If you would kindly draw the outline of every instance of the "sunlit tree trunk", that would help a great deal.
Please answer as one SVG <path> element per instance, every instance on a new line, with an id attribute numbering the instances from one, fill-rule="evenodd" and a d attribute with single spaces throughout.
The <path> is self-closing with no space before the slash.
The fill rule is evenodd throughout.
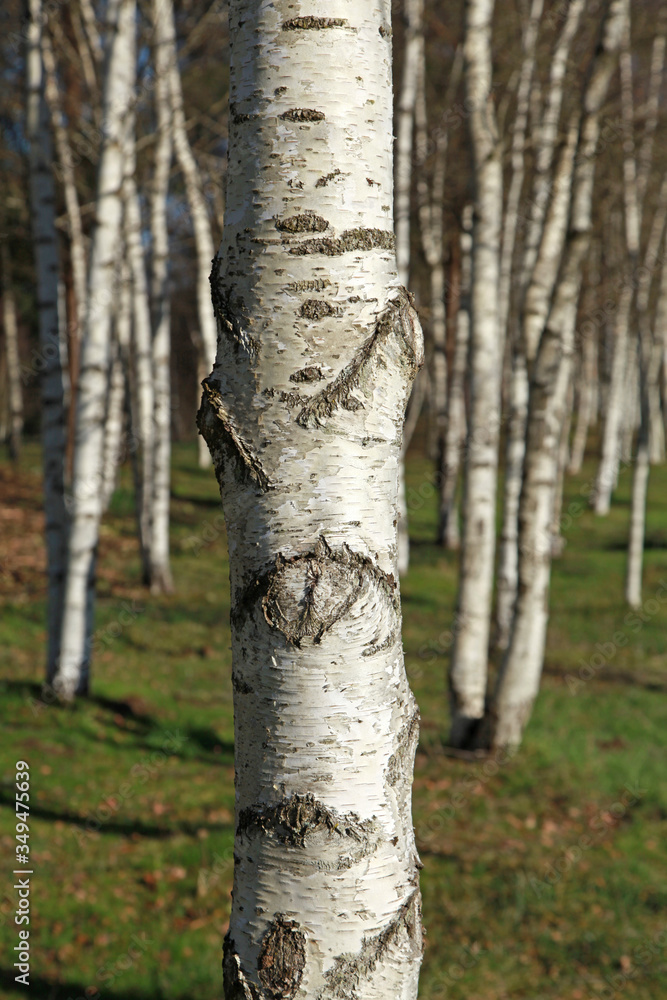
<path id="1" fill-rule="evenodd" d="M 211 262 L 215 254 L 211 225 L 200 172 L 189 141 L 187 133 L 182 88 L 176 49 L 172 0 L 161 0 L 161 36 L 169 67 L 168 74 L 172 120 L 174 153 L 183 177 L 193 228 L 197 261 L 196 295 L 199 326 L 200 368 L 209 371 L 215 357 L 216 343 L 216 330 L 215 319 L 211 305 L 209 278 Z M 210 457 L 202 441 L 199 448 L 199 465 L 204 466 L 210 464 Z"/>
<path id="2" fill-rule="evenodd" d="M 527 421 L 529 414 L 529 378 L 535 360 L 542 328 L 547 318 L 558 274 L 566 233 L 578 129 L 576 122 L 571 125 L 555 171 L 552 198 L 546 217 L 539 250 L 525 295 L 518 342 L 515 346 L 510 389 L 510 408 L 506 451 L 503 519 L 497 579 L 496 644 L 498 649 L 507 649 L 515 606 L 519 575 L 519 508 L 525 457 Z"/>
<path id="3" fill-rule="evenodd" d="M 470 334 L 470 300 L 472 269 L 472 206 L 468 205 L 463 208 L 460 238 L 460 285 L 458 306 L 456 313 L 454 349 L 447 397 L 446 428 L 439 468 L 440 484 L 439 537 L 448 550 L 458 550 L 460 543 L 459 517 L 457 491 L 463 446 L 466 435 L 465 384 Z"/>
<path id="4" fill-rule="evenodd" d="M 155 100 L 158 140 L 156 147 L 151 205 L 152 261 L 151 285 L 153 316 L 152 356 L 154 401 L 154 450 L 151 552 L 151 588 L 158 592 L 170 592 L 173 588 L 169 554 L 170 464 L 171 453 L 170 310 L 168 279 L 168 251 L 167 204 L 172 153 L 172 122 L 168 72 L 171 55 L 171 39 L 172 22 L 162 0 L 154 0 L 153 7 L 155 68 L 156 72 Z"/>
<path id="5" fill-rule="evenodd" d="M 403 71 L 397 113 L 396 169 L 395 188 L 396 195 L 395 220 L 397 266 L 400 281 L 405 287 L 409 287 L 411 236 L 410 232 L 413 143 L 415 116 L 420 74 L 424 72 L 424 46 L 422 32 L 423 0 L 404 0 L 405 20 L 405 37 Z M 409 567 L 409 532 L 404 461 L 402 456 L 399 480 L 399 514 L 397 528 L 398 564 L 400 575 L 406 574 Z"/>
<path id="6" fill-rule="evenodd" d="M 31 219 L 36 268 L 41 378 L 41 412 L 48 586 L 47 634 L 47 681 L 52 678 L 58 662 L 67 522 L 64 493 L 65 436 L 63 374 L 60 352 L 58 320 L 58 252 L 55 222 L 55 192 L 52 171 L 53 159 L 45 98 L 41 46 L 43 14 L 40 0 L 30 0 L 27 36 L 26 69 L 27 96 L 26 133 L 29 145 L 29 172 Z"/>
<path id="7" fill-rule="evenodd" d="M 415 1000 L 422 947 L 417 862 L 410 811 L 410 785 L 419 718 L 402 663 L 395 526 L 401 437 L 406 400 L 423 351 L 418 319 L 397 277 L 392 214 L 392 124 L 390 3 L 369 7 L 341 0 L 333 16 L 297 15 L 287 1 L 265 6 L 233 0 L 230 6 L 231 75 L 230 151 L 224 236 L 211 279 L 219 332 L 217 363 L 206 384 L 198 423 L 209 444 L 221 490 L 229 538 L 236 766 L 236 837 L 232 912 L 224 949 L 225 996 L 230 1000 L 289 997 Z"/>
<path id="8" fill-rule="evenodd" d="M 583 114 L 574 175 L 569 230 L 553 302 L 539 345 L 531 380 L 524 477 L 519 510 L 519 584 L 510 641 L 501 666 L 495 698 L 493 742 L 496 746 L 519 745 L 539 687 L 547 627 L 551 556 L 551 525 L 558 471 L 559 444 L 566 413 L 568 388 L 571 380 L 575 324 L 584 261 L 590 242 L 592 202 L 596 152 L 600 130 L 600 115 L 617 62 L 617 56 L 628 21 L 628 0 L 612 0 L 604 21 L 601 44 L 597 47 L 583 97 Z"/>
<path id="9" fill-rule="evenodd" d="M 464 469 L 463 527 L 457 610 L 458 627 L 452 652 L 450 683 L 452 714 L 451 743 L 456 746 L 467 745 L 484 714 L 495 547 L 496 495 L 502 363 L 502 333 L 498 324 L 498 296 L 500 233 L 502 210 L 502 172 L 501 151 L 491 90 L 491 34 L 494 0 L 466 0 L 464 47 L 465 68 L 464 75 L 468 104 L 475 184 L 472 259 L 470 377 L 470 414 Z"/>
<path id="10" fill-rule="evenodd" d="M 121 192 L 124 174 L 125 130 L 133 93 L 135 74 L 135 0 L 121 0 L 116 9 L 118 18 L 110 24 L 109 52 L 104 85 L 104 115 L 105 126 L 99 160 L 95 226 L 93 230 L 88 279 L 87 310 L 82 333 L 71 504 L 71 525 L 69 537 L 60 662 L 53 681 L 54 687 L 64 700 L 72 700 L 77 693 L 87 693 L 90 661 L 92 607 L 94 602 L 95 564 L 103 497 L 104 428 L 107 402 L 114 267 L 121 230 L 122 210 Z"/>

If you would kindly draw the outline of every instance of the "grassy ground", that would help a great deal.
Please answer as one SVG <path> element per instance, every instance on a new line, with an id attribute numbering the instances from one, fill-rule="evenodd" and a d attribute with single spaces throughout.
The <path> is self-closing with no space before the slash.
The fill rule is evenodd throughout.
<path id="1" fill-rule="evenodd" d="M 5 862 L 0 900 L 2 955 L 0 997 L 68 1000 L 220 1000 L 220 945 L 229 914 L 233 831 L 233 740 L 226 538 L 213 474 L 195 469 L 195 447 L 178 446 L 174 453 L 172 547 L 177 593 L 153 599 L 140 588 L 131 496 L 126 471 L 102 531 L 93 698 L 70 711 L 39 703 L 45 615 L 38 450 L 28 446 L 19 472 L 0 464 L 4 555 L 0 567 L 0 668 L 3 722 L 0 834 Z M 667 785 L 664 780 L 667 671 L 667 605 L 657 601 L 661 578 L 667 583 L 667 469 L 651 470 L 643 613 L 630 618 L 622 599 L 631 471 L 623 472 L 611 514 L 598 520 L 579 502 L 595 471 L 592 460 L 567 486 L 566 552 L 554 567 L 546 675 L 524 747 L 513 759 L 457 760 L 441 751 L 447 725 L 445 682 L 457 573 L 455 559 L 433 545 L 436 509 L 429 464 L 417 454 L 407 468 L 412 539 L 411 570 L 403 586 L 405 658 L 424 718 L 413 791 L 427 935 L 420 995 L 425 1000 L 587 1000 L 617 997 L 660 1000 L 667 971 Z M 31 989 L 14 983 L 16 892 L 12 889 L 14 764 L 22 758 L 31 766 Z"/>

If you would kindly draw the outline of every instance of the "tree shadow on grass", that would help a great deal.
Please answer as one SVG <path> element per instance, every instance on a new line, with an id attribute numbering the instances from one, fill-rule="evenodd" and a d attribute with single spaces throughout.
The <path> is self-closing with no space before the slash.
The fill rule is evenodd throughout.
<path id="1" fill-rule="evenodd" d="M 83 838 L 96 833 L 121 835 L 125 837 L 136 835 L 154 839 L 167 839 L 180 834 L 195 836 L 200 829 L 219 831 L 232 828 L 229 823 L 174 822 L 167 825 L 159 825 L 145 822 L 139 819 L 130 819 L 122 821 L 112 816 L 106 817 L 111 808 L 107 804 L 105 798 L 101 798 L 93 811 L 83 816 L 62 808 L 54 808 L 42 803 L 31 802 L 29 815 L 48 821 L 66 823 L 80 831 Z M 14 810 L 14 798 L 0 792 L 0 805 Z M 76 831 L 73 836 L 78 839 Z M 99 809 L 99 816 L 95 815 Z"/>
<path id="2" fill-rule="evenodd" d="M 130 987 L 123 989 L 105 987 L 97 993 L 91 991 L 91 984 L 84 984 L 75 982 L 59 983 L 50 978 L 30 973 L 28 990 L 21 984 L 15 982 L 15 976 L 19 972 L 0 968 L 0 995 L 7 996 L 9 989 L 18 994 L 26 992 L 40 1000 L 91 1000 L 96 997 L 102 997 L 106 1000 L 159 1000 L 154 988 L 148 991 Z M 191 993 L 185 993 L 173 998 L 173 1000 L 191 1000 Z"/>

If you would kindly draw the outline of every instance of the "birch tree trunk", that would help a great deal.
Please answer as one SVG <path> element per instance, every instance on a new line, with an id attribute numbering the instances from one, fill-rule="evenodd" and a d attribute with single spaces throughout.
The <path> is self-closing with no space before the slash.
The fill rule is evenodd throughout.
<path id="1" fill-rule="evenodd" d="M 653 153 L 653 139 L 657 124 L 658 101 L 665 60 L 665 37 L 661 34 L 654 40 L 644 136 L 638 156 L 635 156 L 632 60 L 630 49 L 630 30 L 628 26 L 624 50 L 620 58 L 621 94 L 621 106 L 624 131 L 623 184 L 626 250 L 627 254 L 626 273 L 620 296 L 613 345 L 613 358 L 600 463 L 596 485 L 594 508 L 597 515 L 605 515 L 609 512 L 612 492 L 616 485 L 623 440 L 623 416 L 629 412 L 624 402 L 628 391 L 634 392 L 634 380 L 628 379 L 628 360 L 631 367 L 637 363 L 635 345 L 630 343 L 630 322 L 634 295 L 635 273 L 640 247 L 643 207 Z M 634 425 L 629 429 L 629 443 L 630 453 Z M 662 10 L 661 23 L 664 32 L 665 14 Z M 635 405 L 631 411 L 633 421 Z"/>
<path id="2" fill-rule="evenodd" d="M 423 73 L 424 59 L 424 48 L 422 30 L 423 0 L 404 0 L 406 28 L 403 71 L 397 118 L 395 208 L 396 253 L 399 279 L 404 287 L 409 287 L 410 265 L 410 222 L 413 139 L 417 98 L 420 72 Z M 398 562 L 399 574 L 404 575 L 409 569 L 409 534 L 404 461 L 403 454 L 399 479 L 399 514 L 397 528 Z"/>
<path id="3" fill-rule="evenodd" d="M 29 147 L 29 177 L 31 218 L 36 267 L 41 373 L 41 431 L 43 455 L 48 591 L 47 630 L 47 682 L 51 679 L 56 668 L 59 651 L 67 519 L 64 498 L 64 474 L 65 440 L 63 374 L 60 354 L 58 316 L 58 252 L 55 222 L 55 192 L 52 171 L 53 158 L 48 123 L 48 114 L 43 91 L 44 86 L 41 47 L 43 16 L 41 0 L 30 0 L 27 36 L 26 71 L 27 96 L 26 131 Z"/>
<path id="4" fill-rule="evenodd" d="M 558 470 L 558 454 L 571 376 L 577 306 L 582 277 L 582 270 L 590 239 L 595 157 L 600 129 L 600 112 L 606 98 L 629 15 L 628 0 L 612 0 L 605 18 L 601 42 L 596 51 L 584 95 L 582 120 L 574 175 L 570 224 L 561 270 L 547 324 L 541 337 L 531 381 L 527 441 L 519 515 L 519 586 L 509 645 L 500 670 L 495 700 L 493 742 L 496 747 L 519 745 L 538 690 L 543 661 L 546 633 L 550 576 L 551 524 Z"/>
<path id="5" fill-rule="evenodd" d="M 113 340 L 109 376 L 108 402 L 105 422 L 102 495 L 102 510 L 107 511 L 117 484 L 119 463 L 121 454 L 124 426 L 126 383 L 123 360 L 117 333 Z M 129 290 L 126 298 L 123 290 L 120 291 L 120 300 L 116 310 L 116 329 L 127 320 L 129 333 L 130 312 L 124 317 L 125 304 L 131 309 Z"/>
<path id="6" fill-rule="evenodd" d="M 121 192 L 124 175 L 125 125 L 132 99 L 135 75 L 135 0 L 121 0 L 115 9 L 117 18 L 110 25 L 110 45 L 105 77 L 103 117 L 105 124 L 99 162 L 95 225 L 93 231 L 88 280 L 87 310 L 82 335 L 76 421 L 75 444 L 66 581 L 63 615 L 61 656 L 52 684 L 62 699 L 71 701 L 75 695 L 88 692 L 92 612 L 94 601 L 95 561 L 102 507 L 104 436 L 110 356 L 110 334 L 114 268 L 121 229 L 122 206 Z"/>
<path id="7" fill-rule="evenodd" d="M 495 547 L 496 494 L 503 349 L 498 313 L 499 252 L 502 209 L 502 171 L 501 152 L 491 90 L 491 34 L 494 0 L 465 0 L 464 74 L 468 103 L 471 108 L 469 122 L 473 156 L 475 190 L 472 259 L 470 379 L 471 400 L 464 477 L 463 527 L 457 617 L 459 623 L 452 652 L 450 683 L 452 714 L 451 744 L 464 747 L 473 736 L 484 715 Z"/>
<path id="8" fill-rule="evenodd" d="M 154 56 L 156 77 L 155 100 L 158 140 L 156 149 L 151 204 L 152 262 L 151 285 L 153 316 L 152 360 L 154 399 L 154 449 L 151 554 L 151 587 L 154 592 L 171 592 L 173 588 L 169 552 L 170 463 L 171 456 L 170 311 L 168 280 L 168 262 L 169 244 L 167 222 L 167 203 L 173 146 L 171 105 L 169 93 L 169 69 L 172 22 L 162 0 L 153 0 Z"/>
<path id="9" fill-rule="evenodd" d="M 500 331 L 506 331 L 511 305 L 510 297 L 515 245 L 519 219 L 519 207 L 525 172 L 524 154 L 530 102 L 531 86 L 534 73 L 537 38 L 545 0 L 532 0 L 527 24 L 523 33 L 523 58 L 517 91 L 517 106 L 511 134 L 511 177 L 503 220 L 498 301 L 498 322 Z"/>
<path id="10" fill-rule="evenodd" d="M 236 764 L 236 829 L 233 904 L 223 963 L 227 1000 L 300 997 L 415 1000 L 421 953 L 420 899 L 409 795 L 419 716 L 405 676 L 401 643 L 395 524 L 402 425 L 410 386 L 422 358 L 421 331 L 409 298 L 397 280 L 392 213 L 391 5 L 385 0 L 374 8 L 339 0 L 334 17 L 298 16 L 285 0 L 269 5 L 232 0 L 230 7 L 231 74 L 230 145 L 225 230 L 211 279 L 220 339 L 216 364 L 206 383 L 198 424 L 209 445 L 219 481 L 229 536 Z"/>
<path id="11" fill-rule="evenodd" d="M 577 416 L 568 469 L 569 474 L 577 474 L 582 468 L 589 428 L 594 423 L 597 411 L 598 353 L 598 332 L 596 323 L 586 319 L 581 329 L 581 371 L 579 382 Z M 594 241 L 591 246 L 590 257 L 592 262 L 588 271 L 589 287 L 584 291 L 586 305 L 583 310 L 587 314 L 592 312 L 600 280 L 600 256 L 599 241 Z"/>
<path id="12" fill-rule="evenodd" d="M 451 551 L 458 550 L 460 543 L 459 518 L 457 492 L 462 450 L 466 435 L 465 383 L 470 333 L 470 301 L 472 270 L 472 205 L 463 208 L 460 241 L 460 289 L 458 307 L 456 313 L 455 340 L 447 401 L 446 428 L 439 470 L 440 484 L 439 534 L 442 544 Z"/>
<path id="13" fill-rule="evenodd" d="M 543 327 L 547 318 L 560 263 L 566 234 L 578 130 L 577 122 L 572 121 L 555 173 L 552 198 L 546 217 L 539 249 L 525 296 L 520 329 L 513 354 L 512 380 L 510 387 L 510 412 L 506 448 L 503 519 L 497 579 L 496 632 L 495 643 L 498 649 L 507 649 L 515 606 L 519 575 L 519 508 L 523 477 L 529 404 L 529 381 Z"/>
<path id="14" fill-rule="evenodd" d="M 161 0 L 161 42 L 168 56 L 168 75 L 172 120 L 174 153 L 183 177 L 193 227 L 197 260 L 197 304 L 201 350 L 200 362 L 202 369 L 209 371 L 214 361 L 216 349 L 216 330 L 215 317 L 211 306 L 209 278 L 211 262 L 215 254 L 210 221 L 200 172 L 187 135 L 182 88 L 176 48 L 172 0 Z M 204 446 L 199 449 L 199 464 L 201 468 L 211 462 Z"/>
<path id="15" fill-rule="evenodd" d="M 124 234 L 125 248 L 132 277 L 132 370 L 131 390 L 136 395 L 131 430 L 135 459 L 135 500 L 142 567 L 143 584 L 151 586 L 151 571 L 154 441 L 154 398 L 151 319 L 139 197 L 134 174 L 136 165 L 134 126 L 134 113 L 128 116 L 125 152 L 125 177 L 123 183 Z"/>
<path id="16" fill-rule="evenodd" d="M 16 307 L 6 238 L 1 241 L 2 298 L 3 310 L 3 323 L 8 393 L 8 421 L 7 436 L 10 457 L 16 462 L 20 457 L 23 426 L 23 402 Z"/>

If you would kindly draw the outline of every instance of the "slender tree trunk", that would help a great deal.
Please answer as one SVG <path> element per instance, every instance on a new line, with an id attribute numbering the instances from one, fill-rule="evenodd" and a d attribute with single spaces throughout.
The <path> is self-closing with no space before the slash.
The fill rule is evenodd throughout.
<path id="1" fill-rule="evenodd" d="M 423 72 L 424 50 L 422 30 L 423 0 L 404 0 L 405 20 L 405 43 L 402 82 L 398 105 L 397 122 L 395 202 L 396 255 L 399 279 L 405 287 L 409 287 L 411 239 L 410 231 L 413 139 L 420 72 Z M 399 480 L 399 514 L 397 528 L 398 566 L 400 575 L 407 573 L 409 566 L 409 533 L 404 461 L 402 456 Z M 409 442 L 404 437 L 404 451 Z"/>
<path id="2" fill-rule="evenodd" d="M 2 296 L 3 310 L 3 327 L 4 331 L 9 413 L 7 436 L 10 456 L 15 462 L 20 458 L 23 426 L 23 400 L 21 380 L 21 371 L 18 340 L 18 329 L 15 299 L 10 269 L 9 254 L 6 241 L 4 238 L 1 242 Z"/>
<path id="3" fill-rule="evenodd" d="M 547 626 L 551 557 L 551 527 L 558 470 L 558 454 L 571 376 L 577 306 L 581 284 L 583 264 L 590 242 L 591 220 L 595 157 L 600 129 L 600 115 L 614 71 L 629 14 L 627 0 L 611 0 L 604 22 L 601 42 L 596 51 L 583 98 L 584 115 L 581 126 L 573 185 L 570 225 L 558 282 L 547 324 L 541 337 L 530 386 L 528 430 L 523 482 L 519 512 L 519 585 L 509 644 L 500 670 L 495 700 L 493 742 L 498 747 L 519 744 L 539 688 Z"/>
<path id="4" fill-rule="evenodd" d="M 151 586 L 155 592 L 171 592 L 173 588 L 169 552 L 170 463 L 171 455 L 170 310 L 168 279 L 168 251 L 167 204 L 172 153 L 172 121 L 168 72 L 171 49 L 172 22 L 161 0 L 153 0 L 154 43 L 156 78 L 155 98 L 158 139 L 156 150 L 151 205 L 152 263 L 151 286 L 153 310 L 153 331 L 152 358 L 154 385 L 154 451 L 151 553 Z"/>
<path id="5" fill-rule="evenodd" d="M 503 221 L 498 300 L 498 323 L 501 331 L 506 331 L 511 305 L 511 291 L 514 255 L 519 218 L 519 208 L 525 173 L 525 144 L 528 121 L 531 86 L 534 73 L 537 37 L 545 0 L 532 0 L 528 20 L 523 33 L 523 58 L 517 91 L 517 105 L 511 135 L 511 177 Z"/>
<path id="6" fill-rule="evenodd" d="M 410 785 L 419 716 L 405 676 L 401 643 L 395 524 L 401 436 L 409 387 L 422 357 L 420 325 L 396 274 L 392 212 L 390 4 L 372 8 L 343 0 L 334 17 L 296 16 L 286 1 L 270 7 L 231 0 L 231 103 L 226 225 L 211 281 L 219 328 L 218 360 L 206 386 L 198 423 L 210 446 L 220 486 L 230 544 L 236 772 L 236 829 L 233 904 L 223 957 L 227 1000 L 260 996 L 415 1000 L 422 947 L 416 853 L 410 810 Z"/>
<path id="7" fill-rule="evenodd" d="M 649 412 L 647 386 L 648 375 L 647 366 L 650 360 L 643 356 L 640 360 L 640 391 L 639 395 L 641 415 L 633 475 L 630 522 L 625 591 L 626 600 L 631 607 L 641 606 L 643 555 L 645 533 L 646 503 L 650 467 L 649 460 Z"/>
<path id="8" fill-rule="evenodd" d="M 471 109 L 469 121 L 473 155 L 475 194 L 472 259 L 470 382 L 471 403 L 464 471 L 463 526 L 457 613 L 458 627 L 452 652 L 450 683 L 452 714 L 451 742 L 455 747 L 468 744 L 484 715 L 495 547 L 496 496 L 503 348 L 503 334 L 498 325 L 498 296 L 500 237 L 502 210 L 502 171 L 501 152 L 491 91 L 491 37 L 494 0 L 466 0 L 465 13 L 464 72 L 468 103 Z"/>
<path id="9" fill-rule="evenodd" d="M 121 289 L 116 313 L 116 333 L 112 345 L 109 379 L 107 414 L 105 419 L 102 500 L 103 511 L 107 510 L 117 485 L 119 464 L 122 448 L 125 412 L 126 382 L 123 359 L 120 348 L 118 328 L 123 322 L 131 323 L 131 307 L 130 288 L 126 293 Z M 128 309 L 126 321 L 123 314 L 126 304 Z M 129 338 L 129 324 L 127 332 Z"/>
<path id="10" fill-rule="evenodd" d="M 439 537 L 443 545 L 451 551 L 457 550 L 460 544 L 459 515 L 457 500 L 457 490 L 463 445 L 466 435 L 465 382 L 470 335 L 470 300 L 472 269 L 472 206 L 464 206 L 462 217 L 462 228 L 460 236 L 460 292 L 456 316 L 454 350 L 447 401 L 446 430 L 439 465 L 440 491 Z"/>
<path id="11" fill-rule="evenodd" d="M 114 268 L 121 229 L 122 206 L 121 191 L 124 174 L 125 126 L 132 98 L 135 74 L 135 0 L 121 0 L 117 7 L 117 19 L 110 23 L 110 43 L 104 90 L 104 116 L 105 127 L 99 161 L 95 227 L 93 231 L 88 283 L 88 305 L 82 334 L 71 505 L 71 514 L 60 662 L 53 684 L 64 701 L 88 690 L 91 636 L 90 629 L 94 597 L 96 551 L 102 507 L 104 436 L 110 356 L 111 306 Z"/>
<path id="12" fill-rule="evenodd" d="M 51 680 L 56 669 L 60 646 L 60 633 L 67 521 L 64 497 L 64 470 L 65 442 L 63 373 L 60 354 L 58 319 L 58 250 L 55 223 L 55 192 L 52 170 L 53 159 L 48 124 L 48 114 L 43 91 L 43 67 L 41 51 L 41 37 L 43 14 L 40 0 L 30 0 L 26 63 L 27 99 L 26 133 L 29 144 L 29 174 L 32 230 L 36 262 L 41 374 L 42 436 L 48 587 L 47 627 L 48 631 L 47 666 L 47 681 Z"/>
<path id="13" fill-rule="evenodd" d="M 200 172 L 187 135 L 182 89 L 176 49 L 172 0 L 161 0 L 161 16 L 164 20 L 162 42 L 168 55 L 169 76 L 174 152 L 183 177 L 193 227 L 197 260 L 197 304 L 201 350 L 200 365 L 202 370 L 209 371 L 214 361 L 216 348 L 216 325 L 214 313 L 211 306 L 209 277 L 214 248 L 211 226 Z M 210 464 L 210 457 L 205 446 L 199 446 L 199 466 L 204 467 Z"/>
<path id="14" fill-rule="evenodd" d="M 505 456 L 504 501 L 497 583 L 496 627 L 495 646 L 502 650 L 508 646 L 516 599 L 519 576 L 519 509 L 523 478 L 529 405 L 529 382 L 542 330 L 547 318 L 561 260 L 566 233 L 578 132 L 577 124 L 572 122 L 555 171 L 552 199 L 546 217 L 539 250 L 525 295 L 520 330 L 513 354 L 512 379 L 510 389 L 510 411 Z"/>
<path id="15" fill-rule="evenodd" d="M 578 388 L 578 403 L 576 424 L 568 467 L 568 473 L 573 474 L 580 472 L 584 458 L 589 429 L 595 421 L 597 409 L 598 357 L 598 329 L 595 323 L 587 319 L 583 323 L 580 333 L 581 341 L 581 370 Z M 599 241 L 592 242 L 590 255 L 592 263 L 588 271 L 589 286 L 584 292 L 586 306 L 584 308 L 585 315 L 592 313 L 600 280 Z"/>
<path id="16" fill-rule="evenodd" d="M 125 247 L 132 278 L 132 365 L 133 369 L 132 388 L 136 398 L 132 409 L 133 419 L 131 430 L 137 470 L 135 497 L 143 581 L 145 585 L 151 586 L 152 515 L 153 509 L 154 424 L 154 373 L 153 369 L 151 319 L 145 256 L 142 237 L 142 224 L 139 197 L 134 176 L 135 160 L 134 114 L 128 119 L 125 158 L 125 176 L 123 184 L 124 226 Z"/>
<path id="17" fill-rule="evenodd" d="M 558 461 L 551 522 L 551 532 L 550 552 L 551 558 L 561 557 L 567 540 L 563 537 L 561 527 L 562 511 L 566 469 L 569 463 L 570 441 L 574 396 L 574 386 L 571 378 L 567 393 L 565 407 L 565 414 L 561 430 L 558 453 Z"/>

